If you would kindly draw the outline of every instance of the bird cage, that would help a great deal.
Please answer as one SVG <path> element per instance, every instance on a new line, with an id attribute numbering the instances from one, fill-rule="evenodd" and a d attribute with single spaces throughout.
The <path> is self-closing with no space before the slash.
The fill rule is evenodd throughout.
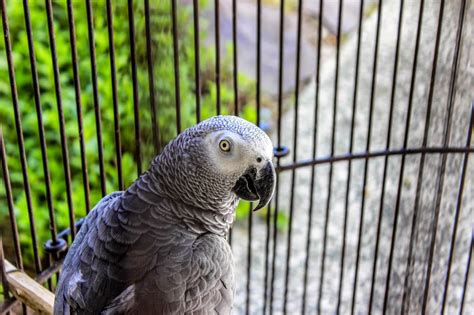
<path id="1" fill-rule="evenodd" d="M 241 204 L 229 240 L 234 254 L 236 281 L 235 312 L 248 314 L 315 313 L 462 313 L 474 308 L 474 293 L 470 267 L 473 248 L 472 211 L 474 206 L 471 138 L 474 118 L 472 57 L 472 3 L 468 1 L 396 1 L 392 0 L 288 1 L 159 1 L 27 1 L 20 2 L 1 0 L 3 34 L 0 89 L 0 141 L 3 182 L 0 192 L 0 212 L 3 244 L 0 257 L 3 285 L 2 313 L 28 311 L 9 283 L 8 270 L 17 269 L 53 293 L 65 254 L 88 212 L 106 194 L 127 188 L 144 170 L 172 137 L 203 119 L 218 114 L 239 115 L 263 128 L 273 140 L 277 181 L 276 192 L 268 207 L 252 215 L 248 203 Z"/>

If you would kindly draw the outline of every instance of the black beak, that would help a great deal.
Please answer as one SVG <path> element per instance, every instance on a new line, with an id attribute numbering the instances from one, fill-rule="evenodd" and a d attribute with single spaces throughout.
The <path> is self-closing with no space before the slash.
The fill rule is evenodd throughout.
<path id="1" fill-rule="evenodd" d="M 271 162 L 267 162 L 265 166 L 257 172 L 257 169 L 253 167 L 249 168 L 238 180 L 233 189 L 237 196 L 245 200 L 252 201 L 259 200 L 257 207 L 253 211 L 259 210 L 267 205 L 271 198 L 272 198 L 275 186 L 275 170 Z"/>

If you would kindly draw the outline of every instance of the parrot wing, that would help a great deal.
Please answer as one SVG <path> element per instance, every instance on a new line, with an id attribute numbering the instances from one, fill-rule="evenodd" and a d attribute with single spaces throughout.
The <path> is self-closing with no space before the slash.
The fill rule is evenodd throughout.
<path id="1" fill-rule="evenodd" d="M 150 208 L 152 203 L 157 207 L 168 207 L 177 206 L 165 201 L 149 200 L 150 196 L 144 196 L 142 186 L 139 192 L 142 198 L 132 198 L 121 192 L 113 193 L 103 198 L 86 218 L 65 260 L 56 295 L 55 314 L 181 314 L 185 312 L 198 313 L 213 310 L 220 314 L 230 313 L 233 297 L 232 253 L 224 238 L 211 233 L 198 236 L 193 232 L 177 228 L 176 223 L 158 213 L 162 212 Z M 132 188 L 127 191 L 128 195 L 138 191 Z M 139 215 L 131 215 L 132 211 L 142 213 Z M 159 215 L 160 221 L 151 217 Z M 127 209 L 128 211 L 117 211 L 117 209 Z"/>
<path id="2" fill-rule="evenodd" d="M 89 314 L 97 314 L 112 300 L 125 290 L 129 284 L 135 282 L 146 274 L 151 267 L 150 263 L 157 246 L 157 241 L 149 233 L 150 225 L 143 221 L 147 220 L 146 216 L 132 215 L 120 209 L 133 209 L 138 212 L 145 212 L 151 205 L 142 198 L 137 198 L 132 194 L 137 190 L 130 189 L 126 192 L 115 192 L 104 197 L 87 216 L 70 249 L 64 263 L 57 289 L 55 303 L 55 314 L 68 314 L 70 306 L 75 312 Z M 167 234 L 172 227 L 167 227 L 159 233 Z"/>

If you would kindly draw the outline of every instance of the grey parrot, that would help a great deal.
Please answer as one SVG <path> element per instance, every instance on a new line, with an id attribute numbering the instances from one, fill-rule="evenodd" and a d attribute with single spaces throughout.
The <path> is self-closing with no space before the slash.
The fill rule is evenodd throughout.
<path id="1" fill-rule="evenodd" d="M 261 129 L 243 119 L 232 116 L 218 116 L 206 120 L 184 131 L 168 144 L 159 155 L 154 158 L 149 169 L 143 174 L 125 191 L 111 193 L 102 199 L 86 217 L 65 258 L 57 287 L 54 310 L 54 314 L 229 314 L 232 309 L 234 289 L 233 259 L 231 249 L 226 240 L 229 229 L 233 222 L 235 210 L 240 198 L 253 201 L 259 200 L 255 210 L 264 207 L 272 197 L 275 186 L 275 172 L 272 162 L 273 152 L 271 140 Z"/>

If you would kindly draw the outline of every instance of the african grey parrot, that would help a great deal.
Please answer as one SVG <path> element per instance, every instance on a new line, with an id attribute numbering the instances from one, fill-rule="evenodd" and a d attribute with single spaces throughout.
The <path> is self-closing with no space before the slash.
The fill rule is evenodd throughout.
<path id="1" fill-rule="evenodd" d="M 247 200 L 260 200 L 256 209 L 264 207 L 272 197 L 275 184 L 275 172 L 272 162 L 272 143 L 266 134 L 256 126 L 240 118 L 231 116 L 217 116 L 204 121 L 186 130 L 166 146 L 161 154 L 155 157 L 149 169 L 134 182 L 126 191 L 112 193 L 102 199 L 87 216 L 65 259 L 57 288 L 54 314 L 229 314 L 232 309 L 234 286 L 232 254 L 226 239 L 239 198 Z"/>

